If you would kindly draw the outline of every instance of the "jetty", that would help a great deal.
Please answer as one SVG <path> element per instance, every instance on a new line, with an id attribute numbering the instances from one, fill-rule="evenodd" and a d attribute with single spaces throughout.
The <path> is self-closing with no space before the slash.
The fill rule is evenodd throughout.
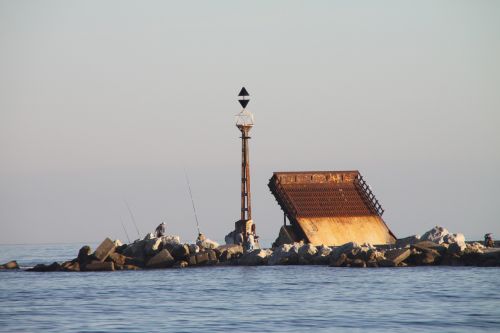
<path id="1" fill-rule="evenodd" d="M 159 269 L 176 269 L 211 266 L 253 266 L 276 265 L 321 265 L 333 267 L 374 268 L 381 267 L 389 267 L 393 268 L 423 266 L 478 266 L 485 267 L 500 266 L 500 247 L 487 248 L 479 242 L 466 242 L 462 234 L 452 234 L 442 227 L 437 226 L 420 236 L 416 235 L 397 240 L 393 245 L 377 246 L 367 243 L 361 244 L 350 242 L 337 246 L 317 245 L 301 242 L 281 245 L 274 248 L 246 251 L 242 245 L 238 244 L 219 245 L 211 240 L 195 244 L 181 243 L 178 236 L 155 237 L 151 234 L 130 244 L 123 244 L 118 240 L 114 241 L 107 237 L 93 252 L 89 246 L 82 246 L 75 258 L 61 263 L 40 264 L 25 270 L 36 272 L 51 272 L 58 271 L 75 272 Z M 0 266 L 0 269 L 20 269 L 15 260 Z"/>

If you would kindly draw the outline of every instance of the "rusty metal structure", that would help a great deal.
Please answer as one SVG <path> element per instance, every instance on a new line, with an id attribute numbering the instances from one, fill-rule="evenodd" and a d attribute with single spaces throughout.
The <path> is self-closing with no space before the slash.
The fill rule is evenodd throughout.
<path id="1" fill-rule="evenodd" d="M 368 242 L 374 244 L 395 244 L 396 238 L 389 229 L 382 218 L 384 210 L 369 186 L 358 171 L 320 171 L 316 172 L 275 172 L 271 178 L 268 185 L 284 213 L 284 223 L 276 243 L 288 243 L 302 240 L 317 245 L 323 244 L 330 246 L 340 245 L 352 241 L 360 243 Z M 285 224 L 288 217 L 290 225 Z"/>
<path id="2" fill-rule="evenodd" d="M 238 96 L 240 97 L 239 102 L 243 109 L 241 112 L 236 115 L 236 127 L 241 131 L 242 147 L 241 180 L 241 208 L 240 221 L 237 222 L 235 229 L 243 234 L 243 239 L 246 241 L 248 234 L 251 230 L 253 222 L 252 219 L 251 200 L 250 177 L 249 145 L 248 141 L 250 138 L 249 133 L 254 124 L 254 115 L 245 109 L 249 102 L 247 90 L 243 87 Z"/>

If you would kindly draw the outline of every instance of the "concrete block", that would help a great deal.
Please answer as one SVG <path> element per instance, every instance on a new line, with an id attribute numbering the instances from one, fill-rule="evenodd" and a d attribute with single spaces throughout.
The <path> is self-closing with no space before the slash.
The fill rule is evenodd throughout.
<path id="1" fill-rule="evenodd" d="M 390 250 L 386 251 L 384 255 L 386 259 L 393 262 L 395 267 L 405 260 L 410 256 L 411 252 L 409 248 L 404 248 L 406 249 L 398 249 Z"/>
<path id="2" fill-rule="evenodd" d="M 199 265 L 205 265 L 209 263 L 209 256 L 207 252 L 201 252 L 197 254 L 196 255 L 196 264 Z"/>
<path id="3" fill-rule="evenodd" d="M 209 261 L 212 263 L 217 263 L 218 261 L 218 259 L 215 251 L 213 250 L 207 250 L 207 252 L 209 257 Z"/>
<path id="4" fill-rule="evenodd" d="M 112 262 L 107 262 L 93 261 L 85 266 L 85 270 L 88 271 L 114 271 L 114 263 Z"/>
<path id="5" fill-rule="evenodd" d="M 19 267 L 17 261 L 11 261 L 1 265 L 0 264 L 0 269 L 19 269 Z"/>
<path id="6" fill-rule="evenodd" d="M 115 248 L 115 244 L 110 238 L 106 238 L 98 247 L 95 251 L 94 254 L 95 258 L 101 262 L 104 262 L 109 255 L 114 252 Z"/>
<path id="7" fill-rule="evenodd" d="M 147 262 L 146 267 L 151 268 L 162 268 L 171 267 L 174 263 L 175 261 L 168 250 L 164 249 L 157 254 L 153 257 Z"/>

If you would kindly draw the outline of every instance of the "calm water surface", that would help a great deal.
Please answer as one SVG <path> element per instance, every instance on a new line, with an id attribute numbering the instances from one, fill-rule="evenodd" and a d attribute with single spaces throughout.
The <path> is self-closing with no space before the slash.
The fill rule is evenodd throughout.
<path id="1" fill-rule="evenodd" d="M 17 271 L 0 271 L 0 332 L 219 332 L 224 331 L 261 332 L 500 332 L 500 268 L 465 268 L 427 267 L 396 269 L 363 269 L 331 268 L 319 266 L 277 266 L 271 267 L 214 267 L 168 270 L 68 273 L 64 272 L 44 273 Z M 23 266 L 73 258 L 82 244 L 60 245 L 0 245 L 0 263 L 15 259 Z"/>

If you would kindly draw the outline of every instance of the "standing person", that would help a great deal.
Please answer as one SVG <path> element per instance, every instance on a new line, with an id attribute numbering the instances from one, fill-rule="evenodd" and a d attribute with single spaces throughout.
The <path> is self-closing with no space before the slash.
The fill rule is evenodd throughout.
<path id="1" fill-rule="evenodd" d="M 491 233 L 486 233 L 484 239 L 485 237 L 484 244 L 487 247 L 494 247 L 494 243 L 493 238 Z"/>
<path id="2" fill-rule="evenodd" d="M 204 234 L 203 233 L 199 233 L 199 234 L 196 241 L 196 245 L 200 246 L 198 247 L 203 247 L 203 242 L 206 241 L 206 238 Z"/>
<path id="3" fill-rule="evenodd" d="M 163 222 L 155 229 L 155 233 L 154 233 L 157 238 L 162 237 L 165 235 L 166 230 L 166 226 L 164 222 Z"/>

